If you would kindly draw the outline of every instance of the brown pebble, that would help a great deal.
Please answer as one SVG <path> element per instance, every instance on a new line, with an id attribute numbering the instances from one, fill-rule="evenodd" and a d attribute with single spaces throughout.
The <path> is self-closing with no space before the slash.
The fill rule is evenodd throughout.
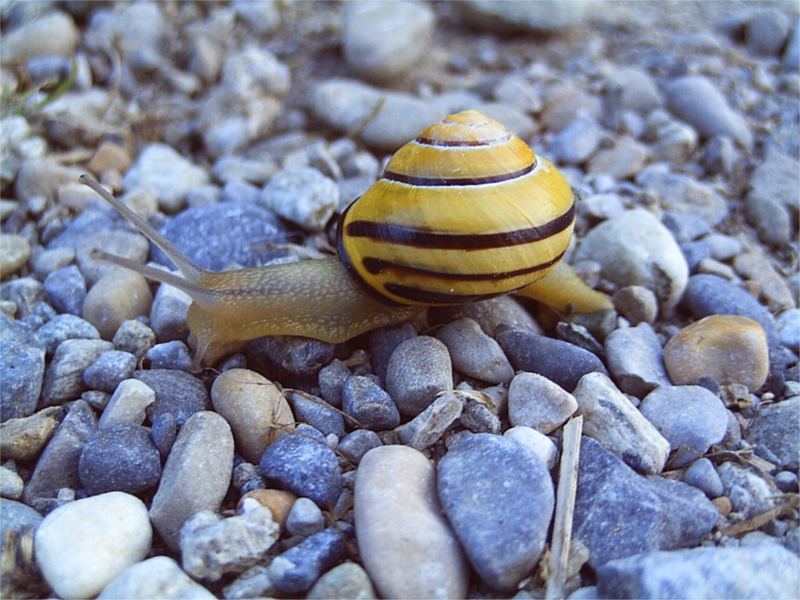
<path id="1" fill-rule="evenodd" d="M 152 303 L 152 295 L 146 280 L 142 275 L 123 269 L 116 269 L 101 278 L 89 291 L 86 296 L 83 309 L 83 318 L 96 327 L 102 338 L 107 340 L 111 339 L 123 321 L 148 314 Z"/>
<path id="2" fill-rule="evenodd" d="M 21 461 L 33 460 L 50 438 L 59 422 L 64 409 L 59 406 L 44 409 L 28 417 L 8 419 L 0 425 L 0 454 L 5 459 L 11 459 Z"/>
<path id="3" fill-rule="evenodd" d="M 730 499 L 726 496 L 721 496 L 716 498 L 711 501 L 717 509 L 722 517 L 726 517 L 731 513 L 732 507 Z"/>
<path id="4" fill-rule="evenodd" d="M 109 141 L 104 141 L 98 148 L 88 165 L 88 169 L 99 176 L 110 169 L 121 173 L 125 173 L 131 164 L 131 157 L 124 147 Z"/>
<path id="5" fill-rule="evenodd" d="M 297 498 L 295 495 L 290 492 L 276 489 L 256 489 L 244 494 L 237 505 L 237 510 L 240 509 L 245 498 L 253 498 L 261 504 L 269 508 L 272 513 L 274 520 L 279 523 L 282 529 L 285 527 L 286 519 L 292 506 Z"/>
<path id="6" fill-rule="evenodd" d="M 616 309 L 634 326 L 640 322 L 653 323 L 658 313 L 658 303 L 655 294 L 649 289 L 642 286 L 634 286 L 625 286 L 613 294 L 612 300 Z"/>
<path id="7" fill-rule="evenodd" d="M 676 385 L 696 384 L 702 377 L 708 377 L 723 385 L 735 383 L 745 384 L 750 391 L 756 391 L 764 384 L 769 370 L 768 344 L 765 332 L 759 323 L 745 317 L 729 315 L 713 315 L 686 326 L 668 341 L 664 349 L 664 362 L 672 382 Z"/>

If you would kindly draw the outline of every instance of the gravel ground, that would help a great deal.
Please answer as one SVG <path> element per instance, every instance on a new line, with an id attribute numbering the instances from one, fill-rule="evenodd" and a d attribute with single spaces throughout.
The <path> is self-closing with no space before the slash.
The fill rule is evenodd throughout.
<path id="1" fill-rule="evenodd" d="M 798 224 L 800 189 L 800 11 L 794 2 L 296 2 L 236 0 L 227 3 L 28 1 L 0 0 L 2 72 L 0 243 L 0 515 L 3 597 L 143 598 L 373 597 L 570 598 L 795 598 L 800 590 L 800 416 Z M 97 249 L 159 270 L 174 268 L 168 258 L 77 179 L 89 172 L 202 268 L 219 271 L 332 256 L 334 218 L 378 180 L 388 157 L 431 123 L 468 108 L 498 120 L 561 170 L 578 197 L 575 236 L 564 258 L 588 285 L 610 297 L 614 309 L 571 315 L 511 296 L 458 307 L 433 308 L 339 344 L 276 334 L 207 354 L 207 369 L 193 369 L 195 346 L 188 327 L 190 295 L 99 259 Z M 556 557 L 567 464 L 578 449 L 572 537 L 561 564 Z M 309 297 L 325 289 L 320 278 L 304 276 Z"/>

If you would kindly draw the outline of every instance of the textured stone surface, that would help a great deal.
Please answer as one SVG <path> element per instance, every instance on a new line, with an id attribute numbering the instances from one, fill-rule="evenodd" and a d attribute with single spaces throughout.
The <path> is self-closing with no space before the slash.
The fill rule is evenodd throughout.
<path id="1" fill-rule="evenodd" d="M 323 573 L 343 560 L 346 555 L 345 541 L 343 535 L 334 528 L 328 528 L 313 535 L 273 559 L 269 567 L 269 575 L 276 589 L 285 594 L 295 594 L 307 591 L 319 577 Z"/>
<path id="2" fill-rule="evenodd" d="M 797 470 L 800 463 L 800 397 L 794 397 L 772 405 L 762 407 L 756 417 L 752 422 L 746 439 L 750 443 L 756 445 L 755 452 L 768 460 L 773 461 L 780 466 L 793 470 Z"/>
<path id="3" fill-rule="evenodd" d="M 200 380 L 186 372 L 162 369 L 135 371 L 134 377 L 143 382 L 155 392 L 155 402 L 147 407 L 147 416 L 152 421 L 161 415 L 167 413 L 174 415 L 177 423 L 180 427 L 196 412 L 207 410 L 211 407 L 208 392 Z"/>
<path id="4" fill-rule="evenodd" d="M 578 408 L 578 403 L 572 395 L 545 377 L 534 373 L 520 372 L 512 379 L 508 392 L 508 404 L 509 420 L 513 426 L 526 426 L 547 434 L 561 426 Z"/>
<path id="5" fill-rule="evenodd" d="M 513 368 L 497 342 L 483 331 L 477 322 L 468 318 L 461 318 L 446 325 L 437 331 L 436 337 L 446 345 L 451 356 L 455 369 L 468 376 L 491 383 L 508 383 L 514 376 Z"/>
<path id="6" fill-rule="evenodd" d="M 0 376 L 4 382 L 0 389 L 0 417 L 3 421 L 12 418 L 26 417 L 34 413 L 42 386 L 45 369 L 45 345 L 29 327 L 4 315 L 0 315 Z"/>
<path id="7" fill-rule="evenodd" d="M 635 327 L 616 330 L 609 334 L 604 342 L 607 362 L 611 375 L 622 391 L 640 397 L 661 385 L 669 385 L 669 380 L 662 359 L 662 348 L 652 327 L 646 323 L 641 323 Z"/>
<path id="8" fill-rule="evenodd" d="M 157 597 L 166 600 L 213 600 L 215 596 L 188 576 L 173 559 L 166 556 L 157 556 L 129 566 L 105 586 L 97 599 L 108 600 L 116 600 L 122 598 L 133 600 L 150 600 Z"/>
<path id="9" fill-rule="evenodd" d="M 400 343 L 390 357 L 386 374 L 386 388 L 402 415 L 412 417 L 418 415 L 434 401 L 438 393 L 453 388 L 451 359 L 445 345 L 437 339 L 427 336 L 418 336 Z"/>

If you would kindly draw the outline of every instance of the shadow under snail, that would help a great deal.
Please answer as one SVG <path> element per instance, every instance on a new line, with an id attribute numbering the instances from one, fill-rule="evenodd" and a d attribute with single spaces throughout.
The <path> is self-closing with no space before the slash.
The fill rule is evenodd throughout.
<path id="1" fill-rule="evenodd" d="M 246 341 L 266 335 L 298 335 L 337 344 L 371 330 L 413 319 L 426 307 L 469 303 L 512 293 L 543 302 L 558 311 L 591 312 L 612 308 L 608 297 L 590 288 L 561 260 L 572 236 L 576 209 L 572 191 L 559 171 L 500 123 L 470 109 L 432 124 L 393 155 L 379 180 L 348 207 L 340 217 L 337 238 L 339 257 L 221 272 L 209 272 L 196 265 L 151 226 L 85 174 L 80 179 L 112 205 L 171 259 L 180 272 L 180 276 L 99 251 L 97 256 L 187 292 L 193 300 L 187 318 L 195 352 L 195 365 L 211 364 Z"/>

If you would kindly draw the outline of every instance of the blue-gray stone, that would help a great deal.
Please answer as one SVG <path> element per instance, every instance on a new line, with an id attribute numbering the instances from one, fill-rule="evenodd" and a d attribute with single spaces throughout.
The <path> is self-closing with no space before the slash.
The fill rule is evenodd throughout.
<path id="1" fill-rule="evenodd" d="M 691 465 L 684 473 L 682 479 L 684 482 L 704 492 L 709 499 L 717 498 L 723 494 L 723 487 L 722 482 L 713 464 L 708 458 L 700 458 Z"/>
<path id="2" fill-rule="evenodd" d="M 45 359 L 45 346 L 30 327 L 0 314 L 0 382 L 0 420 L 30 416 L 35 411 L 43 382 Z"/>
<path id="3" fill-rule="evenodd" d="M 321 395 L 331 405 L 337 407 L 341 407 L 342 403 L 342 389 L 346 380 L 351 374 L 349 369 L 341 360 L 335 359 L 319 371 L 318 380 Z"/>
<path id="4" fill-rule="evenodd" d="M 286 519 L 286 529 L 291 535 L 308 536 L 317 532 L 323 529 L 325 522 L 324 515 L 316 504 L 308 498 L 298 498 L 293 504 Z"/>
<path id="5" fill-rule="evenodd" d="M 474 434 L 458 438 L 438 464 L 438 492 L 443 509 L 471 563 L 484 582 L 498 590 L 514 590 L 519 581 L 528 574 L 539 558 L 544 547 L 554 506 L 553 484 L 546 467 L 537 456 L 512 440 L 492 434 Z"/>
<path id="6" fill-rule="evenodd" d="M 36 529 L 43 519 L 42 515 L 34 509 L 24 503 L 5 498 L 0 498 L 0 539 L 5 539 L 6 532 L 14 531 L 20 532 L 25 528 Z"/>
<path id="7" fill-rule="evenodd" d="M 692 241 L 711 233 L 711 228 L 706 220 L 696 215 L 679 213 L 670 211 L 666 211 L 662 218 L 662 222 L 673 235 L 677 242 L 682 243 Z"/>
<path id="8" fill-rule="evenodd" d="M 23 498 L 26 503 L 35 507 L 37 501 L 55 498 L 62 487 L 77 489 L 80 485 L 78 466 L 81 452 L 85 443 L 92 435 L 96 428 L 96 418 L 89 404 L 83 400 L 77 400 L 69 406 L 67 414 L 58 427 L 40 456 L 30 480 L 24 490 Z"/>
<path id="9" fill-rule="evenodd" d="M 332 508 L 339 496 L 342 486 L 341 469 L 336 455 L 325 443 L 324 437 L 312 427 L 301 425 L 293 432 L 287 432 L 267 448 L 260 461 L 260 468 L 266 482 L 277 487 L 311 499 L 324 509 Z"/>
<path id="10" fill-rule="evenodd" d="M 115 350 L 102 353 L 83 373 L 83 381 L 89 388 L 106 392 L 113 393 L 120 382 L 131 377 L 136 367 L 136 357 L 131 353 Z"/>
<path id="11" fill-rule="evenodd" d="M 48 249 L 68 247 L 77 250 L 78 246 L 87 238 L 102 230 L 118 228 L 120 221 L 116 220 L 116 212 L 110 207 L 104 206 L 100 208 L 88 208 L 69 222 L 63 231 L 49 241 L 47 245 Z"/>
<path id="12" fill-rule="evenodd" d="M 386 375 L 389 359 L 396 348 L 399 344 L 406 340 L 417 336 L 417 331 L 409 322 L 394 326 L 382 328 L 374 330 L 368 334 L 371 364 L 373 368 L 374 373 L 383 381 Z"/>
<path id="13" fill-rule="evenodd" d="M 343 416 L 322 399 L 315 396 L 293 392 L 288 395 L 288 399 L 291 405 L 293 415 L 297 421 L 304 422 L 313 427 L 324 435 L 334 434 L 341 439 L 345 433 L 345 425 Z"/>
<path id="14" fill-rule="evenodd" d="M 150 387 L 155 393 L 155 402 L 147 407 L 147 415 L 151 422 L 159 416 L 165 413 L 174 414 L 178 427 L 181 427 L 192 414 L 209 409 L 211 405 L 208 393 L 202 381 L 187 372 L 163 369 L 138 370 L 133 375 Z"/>
<path id="15" fill-rule="evenodd" d="M 158 482 L 161 474 L 161 464 L 159 452 L 151 440 L 148 429 L 132 423 L 116 423 L 97 430 L 85 445 L 80 456 L 79 467 L 80 480 L 88 495 L 95 495 L 113 491 L 120 491 L 132 494 L 137 494 L 154 488 Z"/>
<path id="16" fill-rule="evenodd" d="M 220 203 L 186 209 L 161 228 L 161 233 L 189 258 L 203 268 L 213 271 L 227 270 L 237 265 L 243 267 L 258 267 L 286 254 L 284 250 L 276 250 L 270 246 L 273 242 L 286 240 L 286 229 L 272 212 L 253 206 L 246 206 L 236 203 Z M 160 249 L 153 248 L 154 260 L 168 266 L 173 266 Z"/>
<path id="17" fill-rule="evenodd" d="M 32 314 L 35 308 L 42 301 L 42 284 L 37 280 L 31 277 L 20 277 L 0 284 L 0 298 L 16 303 L 17 311 L 16 315 L 18 319 L 24 319 Z M 42 323 L 32 324 L 35 329 Z"/>
<path id="18" fill-rule="evenodd" d="M 150 362 L 151 369 L 164 369 L 188 371 L 192 368 L 192 359 L 188 348 L 183 341 L 175 340 L 155 345 L 146 352 L 146 357 Z"/>
<path id="19" fill-rule="evenodd" d="M 263 358 L 267 358 L 270 363 L 277 366 L 292 375 L 307 378 L 316 376 L 319 370 L 334 358 L 334 345 L 321 341 L 303 337 L 293 336 L 268 336 L 253 340 L 247 344 L 248 354 Z"/>
<path id="20" fill-rule="evenodd" d="M 38 337 L 45 346 L 47 354 L 52 354 L 61 342 L 68 339 L 100 339 L 99 333 L 95 327 L 87 321 L 77 316 L 69 314 L 62 314 L 55 317 L 40 327 L 36 332 Z"/>
<path id="21" fill-rule="evenodd" d="M 590 352 L 570 343 L 540 335 L 527 330 L 508 328 L 496 332 L 496 337 L 515 369 L 539 374 L 549 379 L 569 392 L 573 391 L 581 377 L 590 372 L 599 372 L 608 375 L 607 370 L 599 358 Z"/>
<path id="22" fill-rule="evenodd" d="M 367 377 L 354 375 L 348 378 L 343 387 L 342 394 L 342 401 L 343 411 L 354 418 L 361 428 L 373 430 L 385 430 L 395 428 L 400 422 L 400 415 L 396 405 L 388 393 L 384 390 L 374 381 Z"/>
<path id="23" fill-rule="evenodd" d="M 373 431 L 362 429 L 357 429 L 345 436 L 338 445 L 337 449 L 342 455 L 353 463 L 358 464 L 363 456 L 371 449 L 381 446 L 382 442 L 378 434 Z"/>
<path id="24" fill-rule="evenodd" d="M 760 544 L 747 547 L 714 547 L 652 552 L 608 562 L 596 571 L 599 598 L 665 599 L 704 598 L 753 599 L 770 598 L 788 600 L 797 598 L 800 587 L 800 560 L 796 555 L 777 544 Z"/>
<path id="25" fill-rule="evenodd" d="M 275 589 L 282 594 L 296 594 L 307 592 L 321 575 L 345 559 L 346 555 L 346 548 L 344 536 L 334 528 L 329 528 L 308 537 L 302 542 L 274 558 L 269 566 L 269 574 Z"/>
<path id="26" fill-rule="evenodd" d="M 163 460 L 168 456 L 177 435 L 178 427 L 175 415 L 171 413 L 163 413 L 152 419 L 151 435 L 153 442 L 158 450 L 160 455 Z"/>
<path id="27" fill-rule="evenodd" d="M 581 445 L 573 537 L 583 543 L 590 551 L 589 563 L 594 569 L 612 560 L 655 550 L 668 550 L 698 544 L 714 527 L 719 517 L 718 511 L 702 492 L 684 483 L 659 477 L 646 477 L 639 475 L 595 440 L 584 436 Z"/>
<path id="28" fill-rule="evenodd" d="M 777 487 L 784 493 L 796 493 L 798 490 L 798 476 L 795 472 L 789 471 L 781 471 L 775 475 L 774 480 Z"/>
<path id="29" fill-rule="evenodd" d="M 44 297 L 58 312 L 76 315 L 82 314 L 83 305 L 87 292 L 86 281 L 76 265 L 71 265 L 61 268 L 49 274 L 45 280 L 43 286 Z"/>
<path id="30" fill-rule="evenodd" d="M 800 468 L 800 397 L 793 398 L 761 407 L 756 417 L 752 422 L 746 439 L 749 444 L 755 445 L 755 452 L 764 458 L 775 463 L 778 467 L 796 471 Z"/>
<path id="31" fill-rule="evenodd" d="M 697 241 L 684 243 L 680 244 L 680 248 L 689 268 L 692 273 L 696 271 L 701 261 L 712 256 L 712 248 L 710 243 L 705 238 Z"/>

